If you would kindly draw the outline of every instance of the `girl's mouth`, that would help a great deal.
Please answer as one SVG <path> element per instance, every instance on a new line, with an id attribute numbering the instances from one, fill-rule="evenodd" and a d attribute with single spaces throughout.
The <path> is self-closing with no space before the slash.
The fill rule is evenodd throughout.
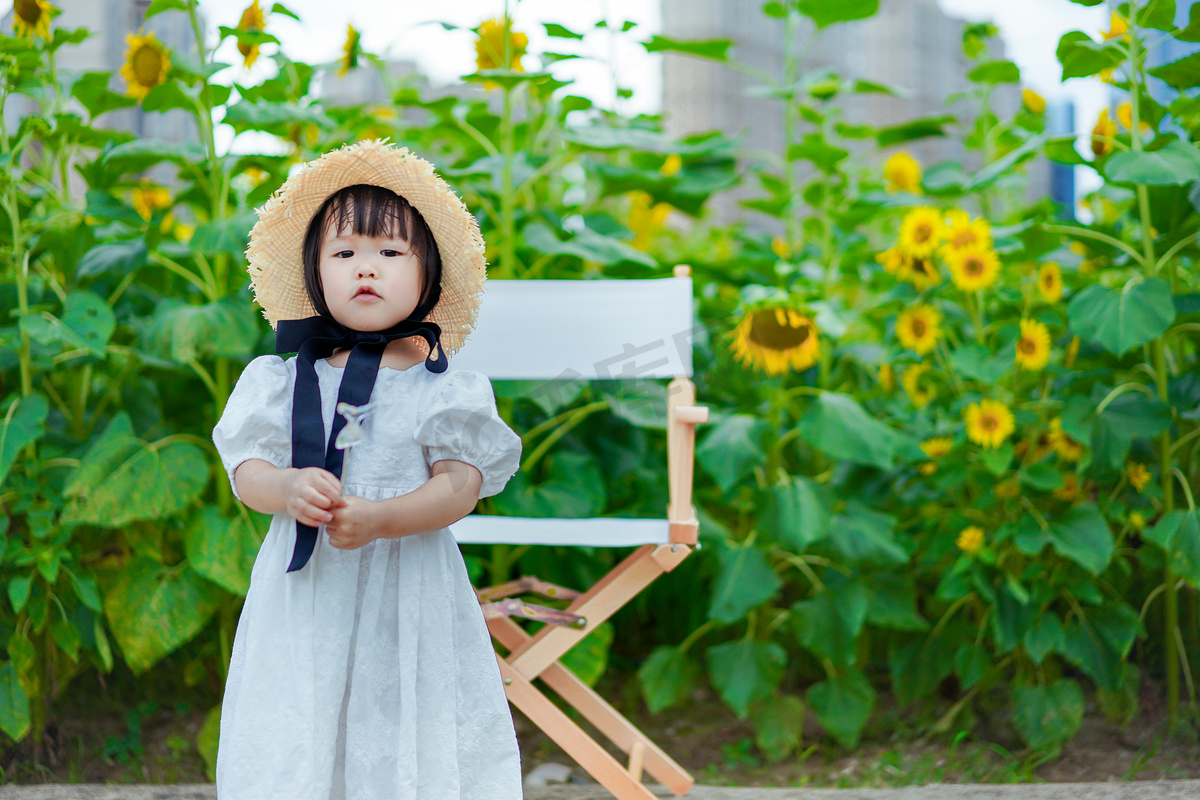
<path id="1" fill-rule="evenodd" d="M 380 297 L 370 286 L 361 286 L 356 291 L 354 295 L 354 299 L 362 297 Z"/>

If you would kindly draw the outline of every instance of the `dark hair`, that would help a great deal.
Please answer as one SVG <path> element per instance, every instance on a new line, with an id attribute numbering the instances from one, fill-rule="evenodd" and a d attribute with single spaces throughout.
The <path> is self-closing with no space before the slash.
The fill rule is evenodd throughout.
<path id="1" fill-rule="evenodd" d="M 327 229 L 340 232 L 348 228 L 356 235 L 397 237 L 406 241 L 418 257 L 421 270 L 421 295 L 417 306 L 424 314 L 414 313 L 414 317 L 423 318 L 437 301 L 440 291 L 442 264 L 436 240 L 420 213 L 405 198 L 386 188 L 363 183 L 341 189 L 328 197 L 311 219 L 305 235 L 302 252 L 305 286 L 309 297 L 320 316 L 331 317 L 324 298 L 319 266 L 321 251 Z"/>

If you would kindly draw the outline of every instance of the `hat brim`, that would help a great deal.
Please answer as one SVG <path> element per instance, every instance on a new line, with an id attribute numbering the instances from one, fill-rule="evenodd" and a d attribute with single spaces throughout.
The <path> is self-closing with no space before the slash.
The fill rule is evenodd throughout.
<path id="1" fill-rule="evenodd" d="M 384 140 L 369 140 L 351 144 L 322 155 L 293 174 L 257 212 L 259 218 L 251 231 L 246 253 L 253 294 L 273 329 L 280 320 L 303 319 L 317 314 L 305 288 L 302 247 L 310 221 L 327 198 L 341 189 L 361 183 L 388 188 L 403 197 L 420 212 L 436 240 L 442 262 L 441 297 L 426 319 L 442 328 L 441 344 L 448 356 L 458 351 L 475 324 L 486 275 L 484 244 L 477 220 L 429 162 Z"/>

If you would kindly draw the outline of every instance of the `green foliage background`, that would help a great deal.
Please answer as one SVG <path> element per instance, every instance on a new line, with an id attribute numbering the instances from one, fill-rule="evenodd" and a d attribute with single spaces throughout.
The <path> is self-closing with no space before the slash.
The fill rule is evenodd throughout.
<path id="1" fill-rule="evenodd" d="M 846 122 L 839 104 L 847 95 L 900 90 L 800 67 L 807 41 L 831 26 L 874 15 L 878 0 L 786 0 L 761 7 L 787 29 L 784 74 L 757 76 L 785 111 L 784 151 L 753 160 L 722 132 L 673 139 L 656 119 L 601 110 L 544 70 L 564 55 L 532 54 L 540 70 L 486 69 L 467 77 L 486 91 L 436 99 L 353 46 L 346 58 L 380 73 L 392 102 L 383 106 L 329 106 L 314 91 L 326 66 L 294 62 L 277 49 L 268 12 L 266 30 L 220 29 L 275 62 L 276 76 L 249 86 L 208 48 L 170 55 L 171 72 L 140 101 L 146 111 L 182 110 L 195 118 L 199 142 L 143 140 L 105 126 L 104 113 L 131 105 L 113 74 L 57 71 L 54 56 L 88 34 L 54 26 L 49 40 L 0 37 L 0 105 L 20 94 L 41 108 L 0 137 L 0 298 L 0 510 L 0 645 L 0 731 L 35 741 L 72 678 L 122 662 L 136 675 L 150 675 L 169 653 L 188 684 L 211 687 L 213 708 L 199 745 L 210 759 L 234 627 L 266 520 L 235 503 L 208 437 L 241 367 L 271 344 L 247 290 L 243 253 L 253 214 L 297 164 L 357 138 L 388 136 L 433 160 L 481 219 L 494 278 L 663 277 L 679 262 L 692 265 L 701 323 L 695 382 L 713 417 L 698 446 L 697 498 L 704 549 L 584 644 L 572 664 L 594 682 L 614 658 L 633 665 L 649 710 L 666 712 L 705 683 L 756 730 L 759 749 L 774 760 L 795 751 L 810 711 L 829 740 L 854 748 L 885 691 L 931 733 L 969 729 L 977 715 L 1005 714 L 1033 749 L 1054 749 L 1078 731 L 1088 690 L 1115 719 L 1135 713 L 1143 681 L 1165 686 L 1173 727 L 1196 708 L 1200 515 L 1197 511 L 1200 297 L 1194 272 L 1200 191 L 1195 55 L 1150 71 L 1183 94 L 1164 108 L 1147 93 L 1146 49 L 1164 36 L 1200 41 L 1200 10 L 1179 30 L 1171 0 L 1120 6 L 1129 34 L 1098 41 L 1085 31 L 1064 35 L 1057 51 L 1065 79 L 1109 70 L 1131 97 L 1131 126 L 1098 133 L 1087 159 L 1029 108 L 1003 119 L 991 107 L 996 86 L 1020 82 L 1016 65 L 988 57 L 989 25 L 967 26 L 963 41 L 972 66 L 971 116 L 938 115 L 884 128 Z M 619 388 L 600 381 L 544 387 L 497 381 L 501 411 L 525 440 L 521 473 L 485 509 L 507 514 L 660 516 L 666 504 L 665 452 L 662 387 Z M 985 215 L 1003 271 L 995 286 L 975 292 L 900 282 L 876 261 L 911 208 L 928 205 Z M 819 359 L 810 369 L 766 376 L 734 360 L 729 347 L 736 322 L 766 302 L 804 311 L 821 331 Z M 610 567 L 614 554 L 500 547 L 468 551 L 475 576 L 502 581 L 519 572 L 584 585 Z M 1078 224 L 1048 200 L 1024 201 L 1026 164 L 1036 156 L 1094 167 L 1105 183 L 1088 201 L 1096 219 Z M 983 165 L 971 174 L 959 163 L 928 165 L 919 193 L 886 191 L 878 166 L 885 149 L 930 136 L 958 136 Z M 744 205 L 781 220 L 781 241 L 746 225 L 718 225 L 706 209 L 712 194 L 746 182 L 760 192 Z M 983 398 L 1003 402 L 1015 415 L 1014 441 L 988 448 L 969 441 L 962 413 Z M 941 312 L 944 338 L 926 360 L 896 341 L 896 315 L 925 302 Z M 1033 317 L 1052 331 L 1052 359 L 1036 374 L 1013 364 L 1019 322 Z M 277 136 L 286 155 L 235 155 L 218 151 L 213 125 Z M 163 163 L 179 170 L 168 200 L 142 215 L 132 204 L 146 170 Z M 739 67 L 731 41 L 680 42 L 656 35 L 645 46 Z M 934 402 L 917 406 L 879 373 L 924 364 Z M 1056 418 L 1083 455 L 1066 463 L 1038 443 Z M 1061 264 L 1064 301 L 1039 296 L 1033 264 Z M 186 12 L 202 42 L 194 1 L 154 0 L 147 14 Z M 984 530 L 984 547 L 970 553 L 954 543 L 969 524 Z M 942 435 L 954 445 L 932 465 L 919 443 Z M 1134 488 L 1126 463 L 1148 464 L 1152 482 Z M 581 34 L 548 23 L 547 33 L 568 42 Z M 688 224 L 662 226 L 667 205 Z M 512 64 L 510 39 L 494 63 Z"/>

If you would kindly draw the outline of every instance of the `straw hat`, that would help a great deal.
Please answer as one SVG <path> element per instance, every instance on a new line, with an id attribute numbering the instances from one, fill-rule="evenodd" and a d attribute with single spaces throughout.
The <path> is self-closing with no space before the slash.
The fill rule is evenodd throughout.
<path id="1" fill-rule="evenodd" d="M 246 253 L 253 294 L 273 329 L 280 320 L 304 319 L 318 313 L 309 299 L 304 282 L 302 252 L 304 237 L 311 219 L 329 195 L 352 185 L 367 184 L 387 188 L 404 197 L 419 211 L 432 232 L 442 260 L 441 297 L 426 319 L 437 324 L 442 331 L 440 342 L 448 356 L 457 351 L 475 325 L 486 275 L 484 244 L 477 221 L 457 195 L 425 160 L 382 139 L 361 141 L 330 152 L 302 166 L 257 211 L 259 218 L 252 230 Z"/>

